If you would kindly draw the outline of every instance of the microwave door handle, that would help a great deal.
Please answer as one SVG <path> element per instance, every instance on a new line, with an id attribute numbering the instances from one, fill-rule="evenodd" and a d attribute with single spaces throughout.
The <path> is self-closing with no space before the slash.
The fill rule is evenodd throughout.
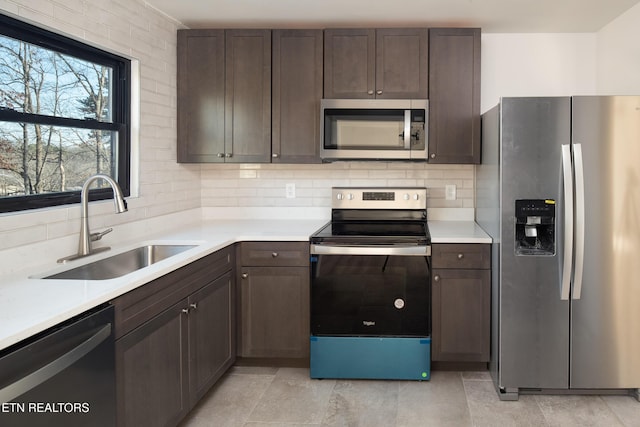
<path id="1" fill-rule="evenodd" d="M 404 139 L 404 149 L 406 150 L 410 150 L 411 148 L 411 111 L 411 109 L 404 110 L 404 131 L 403 135 Z"/>

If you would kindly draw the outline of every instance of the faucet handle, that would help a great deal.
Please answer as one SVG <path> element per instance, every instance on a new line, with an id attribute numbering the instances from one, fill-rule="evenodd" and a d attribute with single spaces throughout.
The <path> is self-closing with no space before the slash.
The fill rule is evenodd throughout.
<path id="1" fill-rule="evenodd" d="M 113 231 L 113 228 L 109 228 L 101 232 L 90 233 L 90 240 L 92 241 L 96 241 L 100 240 L 103 236 Z"/>

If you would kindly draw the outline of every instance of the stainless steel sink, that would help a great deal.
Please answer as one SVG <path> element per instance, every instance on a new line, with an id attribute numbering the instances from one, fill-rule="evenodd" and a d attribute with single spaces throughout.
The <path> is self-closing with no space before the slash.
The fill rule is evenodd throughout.
<path id="1" fill-rule="evenodd" d="M 63 279 L 86 280 L 104 280 L 119 277 L 138 270 L 197 246 L 192 245 L 154 244 L 139 247 L 110 257 L 99 260 L 71 269 L 58 273 L 44 277 L 44 279 Z"/>

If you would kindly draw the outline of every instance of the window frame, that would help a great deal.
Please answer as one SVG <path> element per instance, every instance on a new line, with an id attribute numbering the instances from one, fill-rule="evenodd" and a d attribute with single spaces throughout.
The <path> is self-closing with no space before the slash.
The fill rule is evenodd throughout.
<path id="1" fill-rule="evenodd" d="M 59 126 L 115 131 L 118 136 L 118 142 L 114 147 L 117 151 L 117 181 L 125 197 L 131 196 L 131 61 L 125 58 L 73 39 L 10 17 L 0 13 L 0 34 L 44 48 L 112 68 L 112 87 L 110 93 L 112 100 L 112 122 L 103 122 L 93 119 L 86 120 L 35 114 L 0 108 L 0 121 L 24 123 L 35 123 Z M 80 203 L 80 190 L 72 191 L 0 198 L 0 213 L 14 212 Z M 89 200 L 101 200 L 113 198 L 113 191 L 109 188 L 90 190 Z"/>

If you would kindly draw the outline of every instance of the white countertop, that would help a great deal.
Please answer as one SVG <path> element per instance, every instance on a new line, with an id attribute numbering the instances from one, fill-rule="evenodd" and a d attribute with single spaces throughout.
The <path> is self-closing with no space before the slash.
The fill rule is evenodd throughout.
<path id="1" fill-rule="evenodd" d="M 228 219 L 224 220 L 205 220 L 174 230 L 151 233 L 145 239 L 114 245 L 111 250 L 63 265 L 47 264 L 27 275 L 0 278 L 0 349 L 5 348 L 70 318 L 110 300 L 224 247 L 239 241 L 305 241 L 328 221 L 323 219 L 295 220 L 267 220 L 245 219 L 239 220 Z M 80 280 L 40 279 L 43 277 L 144 245 L 153 243 L 178 244 L 196 244 L 193 248 L 152 265 L 121 277 L 107 280 Z M 474 221 L 429 221 L 429 227 L 433 243 L 492 243 L 489 237 Z"/>
<path id="2" fill-rule="evenodd" d="M 429 221 L 428 225 L 431 236 L 432 243 L 492 243 L 492 239 L 478 224 L 473 221 Z"/>

